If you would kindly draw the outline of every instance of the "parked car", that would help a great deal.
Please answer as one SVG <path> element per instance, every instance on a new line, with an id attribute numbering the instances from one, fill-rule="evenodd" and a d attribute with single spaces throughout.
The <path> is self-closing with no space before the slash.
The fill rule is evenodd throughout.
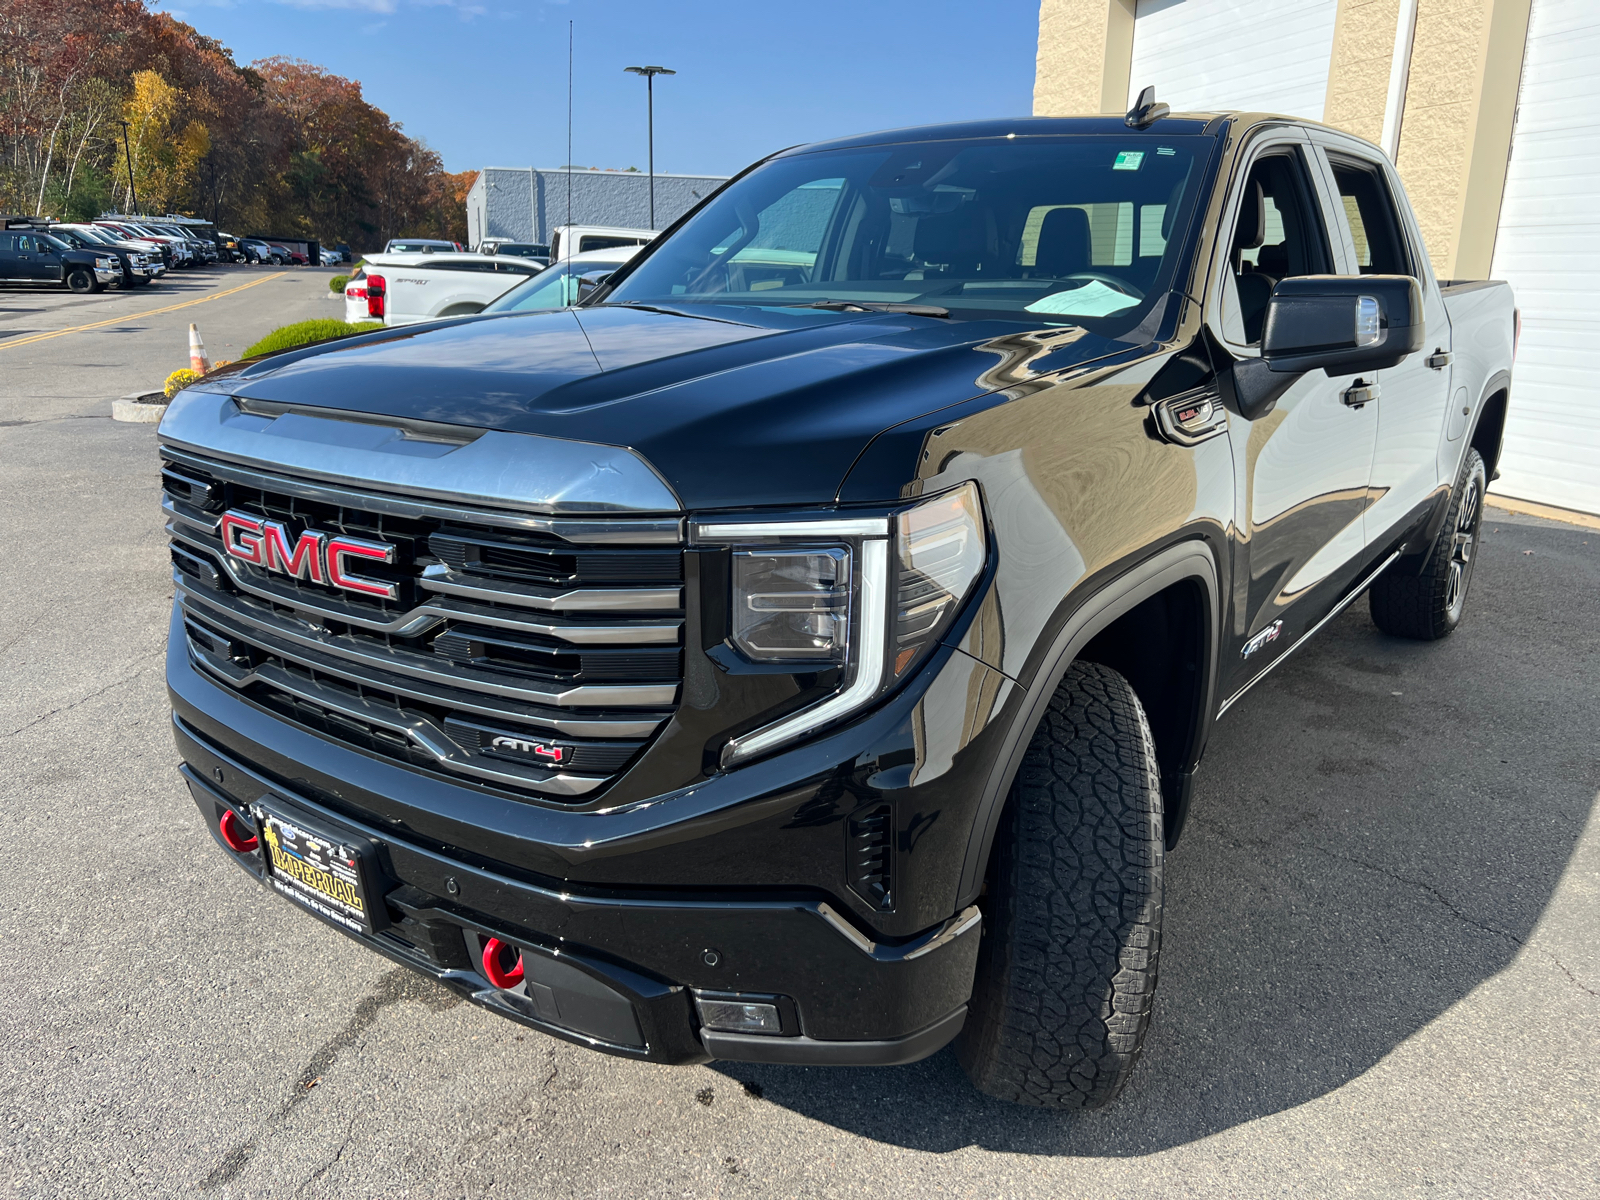
<path id="1" fill-rule="evenodd" d="M 1128 117 L 995 120 L 884 132 L 788 149 L 755 165 L 568 309 L 504 312 L 360 336 L 223 370 L 179 393 L 159 428 L 176 585 L 166 674 L 183 774 L 216 845 L 248 876 L 364 945 L 515 1021 L 597 1051 L 661 1063 L 902 1064 L 955 1042 L 955 1058 L 979 1090 L 1013 1102 L 1095 1108 L 1118 1096 L 1142 1051 L 1163 949 L 1165 861 L 1182 834 L 1208 736 L 1250 690 L 1360 596 L 1384 635 L 1435 642 L 1462 622 L 1510 395 L 1517 317 L 1505 283 L 1437 280 L 1399 176 L 1378 147 L 1323 125 L 1261 113 L 1170 114 L 1147 95 Z M 1435 749 L 1462 696 L 1387 714 L 1387 732 Z M 1365 990 L 1375 1022 L 1415 970 L 1399 945 L 1390 978 Z M 1254 768 L 1296 751 L 1305 731 L 1266 721 Z M 1319 699 L 1365 705 L 1372 687 Z M 1171 935 L 1229 914 L 1189 914 Z M 1448 815 L 1418 810 L 1419 836 Z"/>
<path id="2" fill-rule="evenodd" d="M 240 248 L 245 257 L 246 263 L 267 264 L 277 261 L 277 256 L 267 243 L 259 239 L 246 238 L 240 240 Z"/>
<path id="3" fill-rule="evenodd" d="M 294 265 L 309 265 L 309 259 L 307 254 L 295 248 L 276 243 L 268 243 L 274 252 L 275 260 L 281 263 L 286 263 Z"/>
<path id="4" fill-rule="evenodd" d="M 370 255 L 345 287 L 347 321 L 383 320 L 388 325 L 410 324 L 440 318 L 475 314 L 519 284 L 544 270 L 537 264 L 511 255 L 505 258 L 444 252 Z"/>
<path id="5" fill-rule="evenodd" d="M 567 225 L 552 230 L 549 254 L 551 263 L 590 251 L 639 246 L 649 243 L 658 235 L 655 231 L 618 227 Z"/>
<path id="6" fill-rule="evenodd" d="M 491 255 L 496 254 L 513 255 L 526 258 L 547 265 L 550 261 L 550 247 L 546 244 L 513 242 L 507 239 L 487 238 L 482 241 L 477 249 L 478 253 Z"/>
<path id="7" fill-rule="evenodd" d="M 405 239 L 390 239 L 386 244 L 384 253 L 408 253 L 463 252 L 463 247 L 457 242 L 433 239 L 407 238 Z"/>
<path id="8" fill-rule="evenodd" d="M 599 286 L 638 252 L 637 246 L 587 252 L 554 264 L 485 307 L 485 312 L 530 312 L 566 307 L 576 304 L 590 291 Z"/>
<path id="9" fill-rule="evenodd" d="M 102 220 L 83 227 L 97 231 L 102 235 L 115 241 L 140 247 L 160 263 L 162 273 L 169 271 L 176 265 L 177 257 L 171 244 L 167 241 L 136 234 L 113 223 Z"/>
<path id="10" fill-rule="evenodd" d="M 119 286 L 125 289 L 149 284 L 160 266 L 158 257 L 153 260 L 154 252 L 140 243 L 113 240 L 103 231 L 91 226 L 58 223 L 48 226 L 49 235 L 75 249 L 102 254 L 109 253 L 117 256 L 119 267 Z"/>
<path id="11" fill-rule="evenodd" d="M 217 244 L 225 261 L 236 263 L 240 263 L 248 261 L 241 244 L 243 239 L 234 234 L 222 231 L 218 231 L 215 236 Z"/>
<path id="12" fill-rule="evenodd" d="M 194 266 L 196 262 L 194 252 L 187 238 L 159 232 L 141 222 L 101 219 L 94 223 L 124 237 L 148 241 L 162 246 L 170 257 L 170 266 L 185 268 Z"/>
<path id="13" fill-rule="evenodd" d="M 102 291 L 105 286 L 121 279 L 120 258 L 108 247 L 80 250 L 52 236 L 29 219 L 0 217 L 0 283 L 31 285 L 64 285 L 73 292 L 86 294 Z"/>

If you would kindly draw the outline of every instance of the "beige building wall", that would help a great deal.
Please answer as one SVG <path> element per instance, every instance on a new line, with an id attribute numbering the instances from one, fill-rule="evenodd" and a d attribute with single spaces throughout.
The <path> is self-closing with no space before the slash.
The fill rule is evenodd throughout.
<path id="1" fill-rule="evenodd" d="M 1041 0 L 1033 112 L 1041 117 L 1126 112 L 1132 54 L 1135 0 Z"/>
<path id="2" fill-rule="evenodd" d="M 1490 270 L 1508 159 L 1531 0 L 1419 0 L 1395 161 L 1420 222 L 1436 272 L 1443 278 L 1485 278 Z M 1034 106 L 1037 116 L 1125 110 L 1133 45 L 1135 0 L 1041 0 Z M 1401 0 L 1339 0 L 1324 121 L 1376 143 L 1382 140 Z"/>
<path id="3" fill-rule="evenodd" d="M 1340 3 L 1335 30 L 1324 119 L 1325 123 L 1348 131 L 1373 142 L 1381 144 L 1393 56 L 1396 27 L 1401 7 L 1401 0 L 1344 0 Z"/>

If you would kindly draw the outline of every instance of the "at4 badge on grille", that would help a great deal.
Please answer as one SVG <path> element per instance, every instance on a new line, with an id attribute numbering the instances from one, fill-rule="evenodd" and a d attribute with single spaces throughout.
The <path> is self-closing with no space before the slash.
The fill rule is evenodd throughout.
<path id="1" fill-rule="evenodd" d="M 503 755 L 532 759 L 549 766 L 561 765 L 567 757 L 566 749 L 560 745 L 537 740 L 514 737 L 506 735 L 483 734 L 483 749 Z"/>
<path id="2" fill-rule="evenodd" d="M 292 538 L 285 523 L 230 509 L 220 517 L 219 530 L 225 551 L 235 559 L 295 578 L 394 601 L 399 591 L 395 583 L 352 573 L 349 562 L 353 557 L 391 564 L 396 561 L 396 548 L 391 544 L 327 533 L 307 528 Z"/>

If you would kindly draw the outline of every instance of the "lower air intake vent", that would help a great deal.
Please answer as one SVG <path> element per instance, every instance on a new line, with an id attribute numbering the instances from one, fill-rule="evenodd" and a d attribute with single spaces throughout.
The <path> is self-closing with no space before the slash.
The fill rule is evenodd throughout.
<path id="1" fill-rule="evenodd" d="M 892 830 L 891 809 L 887 804 L 859 810 L 849 821 L 848 861 L 850 885 L 857 894 L 877 909 L 888 910 L 893 908 L 891 871 L 892 855 Z"/>

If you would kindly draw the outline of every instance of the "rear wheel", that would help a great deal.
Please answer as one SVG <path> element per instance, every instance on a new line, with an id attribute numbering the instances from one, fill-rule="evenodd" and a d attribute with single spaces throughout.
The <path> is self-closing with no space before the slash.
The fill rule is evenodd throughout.
<path id="1" fill-rule="evenodd" d="M 1393 575 L 1392 568 L 1372 584 L 1368 601 L 1374 623 L 1387 634 L 1418 640 L 1435 640 L 1448 635 L 1457 627 L 1463 614 L 1480 538 L 1487 479 L 1486 466 L 1477 451 L 1469 450 L 1460 472 L 1448 512 L 1421 572 Z"/>
<path id="2" fill-rule="evenodd" d="M 1148 1026 L 1157 974 L 1163 900 L 1162 800 L 1150 726 L 1134 690 L 1120 674 L 1096 663 L 1074 663 L 1052 699 L 1021 765 L 999 829 L 983 907 L 984 931 L 970 1014 L 957 1043 L 958 1060 L 979 1090 L 1003 1100 L 1052 1108 L 1097 1108 L 1117 1098 L 1136 1064 Z"/>
<path id="3" fill-rule="evenodd" d="M 93 273 L 86 268 L 79 267 L 70 271 L 67 278 L 67 284 L 72 293 L 87 294 L 99 291 L 100 286 Z"/>

